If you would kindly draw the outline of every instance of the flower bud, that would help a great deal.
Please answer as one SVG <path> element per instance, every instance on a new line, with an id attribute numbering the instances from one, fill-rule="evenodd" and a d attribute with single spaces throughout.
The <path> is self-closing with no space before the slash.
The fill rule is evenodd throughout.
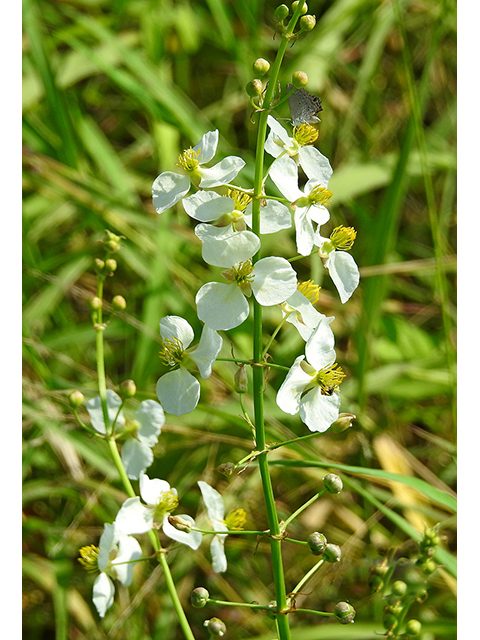
<path id="1" fill-rule="evenodd" d="M 136 386 L 134 381 L 129 379 L 122 382 L 120 385 L 119 393 L 122 398 L 134 397 L 136 393 Z"/>
<path id="2" fill-rule="evenodd" d="M 111 252 L 117 252 L 121 247 L 120 240 L 121 242 L 122 237 L 112 233 L 106 229 L 107 239 L 103 241 L 104 246 Z"/>
<path id="3" fill-rule="evenodd" d="M 309 547 L 312 554 L 317 556 L 323 553 L 327 545 L 327 540 L 325 536 L 321 533 L 317 532 L 313 532 L 308 538 L 307 542 Z"/>
<path id="4" fill-rule="evenodd" d="M 127 305 L 126 301 L 124 297 L 119 295 L 116 295 L 112 300 L 112 305 L 116 310 L 120 310 L 121 311 L 125 310 Z"/>
<path id="5" fill-rule="evenodd" d="M 110 258 L 105 261 L 105 267 L 108 272 L 113 273 L 117 268 L 117 262 L 114 258 Z"/>
<path id="6" fill-rule="evenodd" d="M 326 561 L 333 563 L 339 561 L 341 557 L 341 548 L 337 545 L 328 543 L 326 546 L 323 554 Z"/>
<path id="7" fill-rule="evenodd" d="M 71 406 L 75 408 L 79 407 L 83 404 L 84 400 L 84 396 L 80 391 L 76 390 L 69 395 L 69 401 Z"/>
<path id="8" fill-rule="evenodd" d="M 92 298 L 87 302 L 92 310 L 98 310 L 102 308 L 103 304 L 102 299 L 100 299 L 100 298 L 96 296 Z"/>
<path id="9" fill-rule="evenodd" d="M 337 619 L 340 624 L 346 624 L 353 623 L 355 616 L 356 612 L 352 605 L 346 602 L 340 602 L 335 605 L 334 612 Z"/>
<path id="10" fill-rule="evenodd" d="M 246 393 L 248 389 L 248 378 L 246 370 L 244 365 L 242 364 L 236 372 L 234 376 L 234 381 L 235 391 L 238 393 Z"/>
<path id="11" fill-rule="evenodd" d="M 192 524 L 179 516 L 174 516 L 170 515 L 168 518 L 169 523 L 175 528 L 180 531 L 188 533 L 192 530 Z"/>
<path id="12" fill-rule="evenodd" d="M 227 462 L 222 464 L 217 467 L 218 472 L 228 477 L 232 475 L 232 474 L 235 469 L 235 465 L 231 462 Z"/>
<path id="13" fill-rule="evenodd" d="M 314 15 L 305 15 L 300 18 L 300 19 L 299 23 L 301 31 L 305 31 L 307 32 L 313 30 L 316 24 L 316 19 Z"/>
<path id="14" fill-rule="evenodd" d="M 202 587 L 196 587 L 192 592 L 190 596 L 190 601 L 192 605 L 196 608 L 203 608 L 207 603 L 209 599 L 210 595 L 206 589 Z"/>
<path id="15" fill-rule="evenodd" d="M 305 72 L 301 71 L 296 71 L 292 76 L 292 83 L 294 87 L 298 89 L 299 88 L 305 87 L 308 83 L 308 76 Z"/>
<path id="16" fill-rule="evenodd" d="M 379 591 L 383 588 L 384 584 L 384 582 L 382 578 L 378 575 L 373 575 L 369 580 L 369 586 L 372 592 L 375 593 Z"/>
<path id="17" fill-rule="evenodd" d="M 341 478 L 335 474 L 331 473 L 326 475 L 323 479 L 323 483 L 325 488 L 329 492 L 333 494 L 340 493 L 343 488 L 343 484 Z"/>
<path id="18" fill-rule="evenodd" d="M 274 13 L 277 18 L 282 21 L 289 15 L 289 8 L 287 5 L 283 4 L 278 6 L 277 7 Z"/>
<path id="19" fill-rule="evenodd" d="M 225 635 L 226 631 L 226 626 L 224 622 L 218 618 L 213 618 L 204 622 L 204 626 L 206 626 L 209 632 L 214 636 L 221 636 Z"/>
<path id="20" fill-rule="evenodd" d="M 330 431 L 334 433 L 339 433 L 344 431 L 352 426 L 353 420 L 357 418 L 354 414 L 348 413 L 340 413 L 338 419 L 330 426 Z"/>
<path id="21" fill-rule="evenodd" d="M 398 624 L 398 621 L 395 615 L 388 613 L 388 614 L 384 616 L 383 623 L 384 628 L 388 630 L 392 630 L 396 628 Z"/>
<path id="22" fill-rule="evenodd" d="M 270 63 L 266 60 L 263 58 L 258 58 L 253 64 L 253 69 L 254 73 L 260 77 L 264 76 L 269 70 L 270 68 Z"/>
<path id="23" fill-rule="evenodd" d="M 418 635 L 420 633 L 421 629 L 421 624 L 418 620 L 412 619 L 407 622 L 406 629 L 405 628 L 406 633 L 412 636 Z"/>
<path id="24" fill-rule="evenodd" d="M 94 262 L 95 266 L 95 269 L 99 272 L 103 270 L 105 266 L 105 262 L 102 260 L 97 258 Z"/>
<path id="25" fill-rule="evenodd" d="M 404 596 L 407 591 L 407 585 L 404 581 L 398 580 L 392 584 L 392 593 L 397 596 L 401 596 L 400 597 Z"/>
<path id="26" fill-rule="evenodd" d="M 261 95 L 261 94 L 263 90 L 263 84 L 261 80 L 259 79 L 252 79 L 246 86 L 246 90 L 247 94 L 251 97 L 255 97 Z"/>
<path id="27" fill-rule="evenodd" d="M 305 15 L 308 10 L 308 7 L 306 2 L 304 2 L 303 5 L 301 12 L 301 15 Z M 294 13 L 299 3 L 298 0 L 295 0 L 292 4 L 292 10 Z"/>
<path id="28" fill-rule="evenodd" d="M 426 575 L 430 575 L 436 570 L 437 566 L 434 560 L 433 559 L 429 559 L 419 563 L 419 565 L 421 569 Z"/>

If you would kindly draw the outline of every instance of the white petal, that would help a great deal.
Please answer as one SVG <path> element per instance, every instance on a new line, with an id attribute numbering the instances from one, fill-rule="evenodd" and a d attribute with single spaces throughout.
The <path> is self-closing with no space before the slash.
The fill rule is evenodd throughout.
<path id="1" fill-rule="evenodd" d="M 341 302 L 344 303 L 349 299 L 359 284 L 360 276 L 358 268 L 351 254 L 344 251 L 333 251 L 329 256 L 325 265 L 340 295 Z"/>
<path id="2" fill-rule="evenodd" d="M 161 319 L 160 324 L 160 333 L 163 340 L 172 340 L 175 338 L 181 342 L 184 349 L 187 349 L 194 337 L 194 333 L 189 323 L 182 317 L 170 315 Z"/>
<path id="3" fill-rule="evenodd" d="M 133 497 L 126 500 L 120 509 L 115 519 L 116 528 L 122 533 L 127 534 L 144 533 L 153 528 L 153 510 L 146 507 L 141 503 L 139 497 Z"/>
<path id="4" fill-rule="evenodd" d="M 212 567 L 215 573 L 220 573 L 225 572 L 227 568 L 227 561 L 224 549 L 224 537 L 214 536 L 212 540 L 210 548 L 212 559 Z"/>
<path id="5" fill-rule="evenodd" d="M 319 150 L 312 146 L 300 147 L 299 154 L 299 162 L 308 178 L 313 179 L 322 184 L 326 188 L 333 172 L 329 161 Z"/>
<path id="6" fill-rule="evenodd" d="M 267 119 L 267 123 L 270 128 L 270 132 L 265 142 L 265 151 L 274 157 L 278 157 L 283 150 L 292 146 L 292 139 L 282 125 L 276 121 L 270 114 Z"/>
<path id="7" fill-rule="evenodd" d="M 119 550 L 116 558 L 112 563 L 115 567 L 116 574 L 123 586 L 127 587 L 131 584 L 133 576 L 133 569 L 135 565 L 134 561 L 142 557 L 142 550 L 137 540 L 129 535 L 121 535 L 119 538 Z"/>
<path id="8" fill-rule="evenodd" d="M 165 422 L 165 415 L 162 407 L 158 402 L 149 399 L 142 402 L 135 413 L 135 418 L 139 425 L 137 436 L 140 442 L 152 447 L 157 443 L 158 437 Z"/>
<path id="9" fill-rule="evenodd" d="M 156 392 L 161 404 L 166 412 L 179 416 L 193 411 L 197 405 L 200 395 L 200 383 L 183 366 L 178 369 L 164 374 L 157 382 Z"/>
<path id="10" fill-rule="evenodd" d="M 325 206 L 315 204 L 310 207 L 309 212 L 309 216 L 311 220 L 315 222 L 319 225 L 325 224 L 330 218 L 330 214 L 328 210 Z"/>
<path id="11" fill-rule="evenodd" d="M 305 351 L 307 362 L 317 370 L 317 371 L 335 362 L 336 356 L 334 346 L 334 335 L 330 325 L 334 318 L 333 316 L 330 317 L 324 317 L 319 323 L 307 342 Z"/>
<path id="12" fill-rule="evenodd" d="M 218 354 L 221 349 L 223 341 L 217 332 L 206 325 L 204 325 L 200 341 L 196 349 L 190 353 L 190 357 L 197 365 L 203 379 L 210 377 L 213 363 L 214 363 Z"/>
<path id="13" fill-rule="evenodd" d="M 277 404 L 281 410 L 292 415 L 298 413 L 300 406 L 300 401 L 303 391 L 307 384 L 311 383 L 312 377 L 308 374 L 304 372 L 301 366 L 301 362 L 305 359 L 305 356 L 301 355 L 296 358 L 285 379 L 278 391 L 276 399 Z"/>
<path id="14" fill-rule="evenodd" d="M 267 234 L 274 233 L 282 229 L 289 228 L 292 226 L 292 217 L 291 212 L 286 206 L 279 202 L 274 200 L 266 200 L 265 206 L 263 206 L 263 200 L 260 211 L 260 234 Z M 252 225 L 252 202 L 250 202 L 247 207 L 244 213 L 244 219 L 247 225 L 251 227 Z"/>
<path id="15" fill-rule="evenodd" d="M 303 192 L 298 187 L 298 169 L 294 160 L 286 155 L 275 160 L 272 164 L 269 171 L 269 175 L 279 190 L 290 202 L 294 202 L 299 198 L 304 196 Z"/>
<path id="16" fill-rule="evenodd" d="M 309 256 L 312 251 L 315 236 L 313 227 L 309 213 L 312 206 L 302 207 L 297 207 L 294 214 L 294 220 L 296 232 L 296 239 L 297 249 L 300 255 Z"/>
<path id="17" fill-rule="evenodd" d="M 203 167 L 199 169 L 202 177 L 199 186 L 205 189 L 221 186 L 231 182 L 245 165 L 245 161 L 239 157 L 233 156 L 229 156 L 210 168 L 205 168 Z"/>
<path id="18" fill-rule="evenodd" d="M 184 532 L 177 529 L 168 522 L 168 514 L 166 514 L 164 519 L 162 528 L 165 535 L 174 540 L 183 544 L 185 544 L 194 550 L 198 549 L 202 540 L 202 534 L 197 531 Z M 185 520 L 194 526 L 195 526 L 195 521 L 188 515 L 183 514 L 178 516 Z"/>
<path id="19" fill-rule="evenodd" d="M 225 510 L 224 503 L 221 494 L 207 483 L 203 481 L 198 481 L 202 496 L 208 511 L 208 515 L 213 524 L 215 520 L 224 520 Z"/>
<path id="20" fill-rule="evenodd" d="M 308 340 L 313 330 L 317 327 L 319 323 L 325 316 L 316 310 L 308 299 L 297 289 L 291 297 L 286 301 L 288 305 L 296 310 L 287 317 L 287 321 L 295 326 L 304 340 Z"/>
<path id="21" fill-rule="evenodd" d="M 292 295 L 297 288 L 297 282 L 296 273 L 287 260 L 279 257 L 268 257 L 260 260 L 255 264 L 254 271 L 255 276 L 252 285 L 252 290 L 259 304 L 266 306 L 271 306 L 284 301 Z"/>
<path id="22" fill-rule="evenodd" d="M 87 402 L 86 407 L 90 417 L 91 423 L 97 432 L 105 434 L 105 423 L 100 399 L 100 395 L 95 397 Z M 111 426 L 116 417 L 115 429 L 123 427 L 125 423 L 123 412 L 120 412 L 117 417 L 118 410 L 122 403 L 121 398 L 113 391 L 107 388 L 107 404 L 109 420 Z"/>
<path id="23" fill-rule="evenodd" d="M 212 191 L 200 191 L 188 197 L 183 199 L 182 203 L 187 214 L 193 218 L 205 222 L 210 222 L 216 220 L 225 214 L 233 212 L 235 208 L 235 204 L 233 199 L 227 196 L 222 196 Z"/>
<path id="24" fill-rule="evenodd" d="M 200 141 L 193 149 L 195 152 L 200 150 L 199 161 L 201 164 L 209 162 L 215 155 L 218 143 L 219 134 L 218 129 L 214 131 L 210 131 L 203 135 Z"/>
<path id="25" fill-rule="evenodd" d="M 341 401 L 340 393 L 336 391 L 330 396 L 322 394 L 319 386 L 307 392 L 302 398 L 300 405 L 300 416 L 303 422 L 306 424 L 310 431 L 315 431 L 322 432 L 327 430 L 338 418 Z"/>
<path id="26" fill-rule="evenodd" d="M 201 287 L 196 296 L 197 312 L 199 319 L 210 327 L 215 330 L 229 330 L 239 325 L 248 317 L 249 311 L 249 306 L 245 297 L 235 283 L 230 284 L 216 283 L 207 283 Z"/>
<path id="27" fill-rule="evenodd" d="M 170 487 L 169 483 L 165 480 L 154 478 L 150 479 L 146 474 L 141 474 L 140 479 L 140 494 L 142 498 L 148 505 L 155 506 L 163 494 L 170 491 L 177 493 L 175 489 Z"/>
<path id="28" fill-rule="evenodd" d="M 217 227 L 207 224 L 199 224 L 195 229 L 195 234 L 199 237 L 202 242 L 202 258 L 209 264 L 220 267 L 229 267 L 249 259 L 260 249 L 260 240 L 253 232 L 245 230 L 236 232 L 230 225 L 227 227 Z"/>
<path id="29" fill-rule="evenodd" d="M 113 605 L 115 588 L 113 583 L 105 573 L 101 573 L 96 579 L 93 588 L 93 593 L 92 600 L 100 617 L 103 618 L 107 609 L 108 609 Z"/>
<path id="30" fill-rule="evenodd" d="M 153 462 L 154 458 L 153 453 L 149 445 L 134 438 L 128 438 L 122 446 L 121 458 L 127 474 L 130 479 L 138 479 L 141 473 L 145 471 Z"/>
<path id="31" fill-rule="evenodd" d="M 170 208 L 185 196 L 188 192 L 190 188 L 190 179 L 188 175 L 183 175 L 168 171 L 159 175 L 155 180 L 152 186 L 152 199 L 154 207 L 159 214 Z"/>
<path id="32" fill-rule="evenodd" d="M 104 571 L 108 566 L 110 559 L 110 553 L 116 548 L 118 537 L 118 532 L 116 526 L 113 524 L 106 523 L 104 526 L 104 530 L 100 538 L 99 545 L 99 551 L 97 560 L 100 571 Z"/>

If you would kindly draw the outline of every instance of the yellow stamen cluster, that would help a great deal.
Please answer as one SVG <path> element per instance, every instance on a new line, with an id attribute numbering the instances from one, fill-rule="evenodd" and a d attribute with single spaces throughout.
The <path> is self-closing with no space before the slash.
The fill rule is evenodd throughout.
<path id="1" fill-rule="evenodd" d="M 178 496 L 174 491 L 170 490 L 162 493 L 157 504 L 155 508 L 155 519 L 157 522 L 161 521 L 166 513 L 170 513 L 175 510 L 178 506 Z"/>
<path id="2" fill-rule="evenodd" d="M 80 555 L 78 559 L 79 562 L 88 573 L 94 573 L 98 571 L 98 558 L 99 548 L 93 545 L 92 545 L 82 547 L 79 551 Z"/>
<path id="3" fill-rule="evenodd" d="M 244 211 L 249 203 L 252 199 L 248 194 L 235 190 L 227 189 L 227 196 L 233 199 L 235 204 L 235 211 Z"/>
<path id="4" fill-rule="evenodd" d="M 230 270 L 223 272 L 224 277 L 228 280 L 236 283 L 241 287 L 249 285 L 254 279 L 253 266 L 250 260 L 240 263 L 236 266 L 232 267 Z"/>
<path id="5" fill-rule="evenodd" d="M 319 185 L 314 187 L 308 196 L 308 201 L 309 199 L 310 204 L 319 204 L 324 206 L 328 206 L 333 195 L 333 193 L 328 189 Z"/>
<path id="6" fill-rule="evenodd" d="M 178 156 L 178 160 L 177 165 L 183 169 L 188 172 L 195 170 L 198 166 L 202 156 L 200 147 L 196 152 L 192 147 Z"/>
<path id="7" fill-rule="evenodd" d="M 245 526 L 246 522 L 246 513 L 244 509 L 241 508 L 230 511 L 225 518 L 225 523 L 229 531 L 239 530 L 243 530 Z"/>
<path id="8" fill-rule="evenodd" d="M 293 137 L 296 142 L 301 146 L 313 145 L 318 138 L 319 133 L 314 127 L 309 124 L 305 123 L 293 129 Z"/>
<path id="9" fill-rule="evenodd" d="M 173 339 L 165 339 L 163 342 L 164 347 L 159 353 L 160 359 L 168 366 L 175 366 L 181 364 L 184 358 L 185 354 L 182 342 L 178 338 L 174 337 Z"/>
<path id="10" fill-rule="evenodd" d="M 353 245 L 354 241 L 356 237 L 356 230 L 352 227 L 344 227 L 342 224 L 334 229 L 330 236 L 330 240 L 333 247 L 340 250 L 346 251 L 350 250 Z"/>
<path id="11" fill-rule="evenodd" d="M 319 292 L 321 288 L 320 286 L 313 283 L 313 279 L 297 284 L 297 289 L 313 304 L 317 304 L 319 297 Z"/>
<path id="12" fill-rule="evenodd" d="M 321 391 L 323 395 L 332 395 L 333 393 L 338 387 L 346 376 L 341 367 L 336 362 L 318 371 L 314 379 L 314 382 L 321 387 Z"/>

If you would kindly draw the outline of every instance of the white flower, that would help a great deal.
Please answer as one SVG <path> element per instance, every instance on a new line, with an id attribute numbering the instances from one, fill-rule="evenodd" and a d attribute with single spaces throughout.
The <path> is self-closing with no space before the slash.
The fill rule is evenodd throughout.
<path id="1" fill-rule="evenodd" d="M 316 303 L 318 299 L 320 287 L 309 280 L 298 284 L 298 288 L 290 298 L 280 305 L 282 309 L 284 317 L 286 316 L 286 321 L 295 326 L 304 340 L 307 341 L 321 320 L 327 317 L 315 309 L 312 303 Z"/>
<path id="2" fill-rule="evenodd" d="M 319 254 L 324 257 L 328 256 L 325 265 L 338 291 L 342 303 L 345 303 L 351 296 L 359 284 L 360 276 L 358 268 L 353 257 L 348 252 L 353 244 L 356 234 L 355 230 L 351 227 L 345 227 L 341 225 L 335 228 L 329 238 L 322 237 L 317 231 L 315 243 L 319 248 Z"/>
<path id="3" fill-rule="evenodd" d="M 106 391 L 107 399 L 106 397 L 110 427 L 115 423 L 115 430 L 118 428 L 122 428 L 125 424 L 125 418 L 122 411 L 119 410 L 122 404 L 122 399 L 113 391 L 109 389 Z M 96 396 L 96 397 L 88 401 L 86 405 L 86 408 L 89 414 L 91 423 L 95 430 L 102 434 L 106 433 L 103 411 L 102 409 L 100 396 Z"/>
<path id="4" fill-rule="evenodd" d="M 93 589 L 93 602 L 99 614 L 103 618 L 107 609 L 112 605 L 115 589 L 114 584 L 108 574 L 119 579 L 122 585 L 128 586 L 132 583 L 134 561 L 142 557 L 142 552 L 138 541 L 134 538 L 121 532 L 115 524 L 105 524 L 104 531 L 100 539 L 97 561 L 100 574 L 95 581 Z"/>
<path id="5" fill-rule="evenodd" d="M 326 186 L 333 172 L 329 160 L 314 147 L 312 146 L 318 136 L 318 131 L 310 125 L 304 124 L 294 128 L 294 136 L 291 138 L 281 124 L 269 115 L 267 119 L 267 123 L 270 128 L 270 132 L 265 143 L 265 150 L 274 157 L 277 158 L 286 152 L 291 158 L 298 161 L 300 165 L 309 179 L 314 179 Z"/>
<path id="6" fill-rule="evenodd" d="M 301 355 L 295 361 L 280 388 L 277 394 L 277 403 L 282 411 L 294 415 L 299 412 L 302 420 L 311 431 L 326 431 L 338 417 L 341 399 L 338 387 L 344 377 L 343 371 L 335 364 L 334 335 L 329 325 L 333 321 L 333 317 L 322 319 L 306 343 L 305 356 Z"/>
<path id="7" fill-rule="evenodd" d="M 214 157 L 218 143 L 218 129 L 205 134 L 196 146 L 185 151 L 179 157 L 179 166 L 186 172 L 182 174 L 169 171 L 161 173 L 155 180 L 152 186 L 152 194 L 154 207 L 159 214 L 173 206 L 189 192 L 191 181 L 203 189 L 216 187 L 226 184 L 234 179 L 245 163 L 242 159 L 236 156 L 230 156 L 210 168 L 202 167 Z"/>
<path id="8" fill-rule="evenodd" d="M 156 478 L 150 479 L 146 474 L 142 473 L 139 480 L 140 494 L 141 498 L 145 504 L 140 501 L 140 497 L 129 498 L 124 502 L 115 519 L 115 523 L 119 530 L 127 534 L 144 533 L 152 529 L 154 522 L 161 523 L 164 533 L 172 539 L 187 545 L 193 549 L 197 549 L 201 545 L 202 533 L 195 531 L 185 532 L 177 529 L 169 523 L 168 517 L 178 505 L 177 491 L 167 481 Z M 194 520 L 188 515 L 184 514 L 178 516 L 193 526 L 195 526 Z"/>
<path id="9" fill-rule="evenodd" d="M 165 363 L 171 366 L 179 366 L 174 370 L 167 373 L 158 380 L 156 388 L 157 395 L 165 411 L 178 416 L 191 412 L 197 405 L 200 394 L 200 385 L 197 379 L 184 366 L 188 358 L 196 364 L 200 372 L 201 377 L 205 379 L 211 375 L 212 366 L 221 348 L 223 340 L 213 329 L 205 324 L 198 346 L 192 351 L 186 351 L 194 337 L 193 329 L 185 319 L 177 316 L 167 316 L 160 321 L 160 331 L 164 346 L 161 355 Z"/>
<path id="10" fill-rule="evenodd" d="M 227 227 L 232 231 L 245 231 L 245 225 L 252 226 L 252 199 L 246 194 L 233 189 L 224 196 L 212 191 L 199 191 L 183 200 L 183 205 L 187 214 L 193 218 L 202 222 L 215 222 L 223 227 Z M 271 234 L 283 229 L 291 227 L 291 214 L 287 207 L 275 200 L 262 199 L 260 217 L 260 234 Z"/>
<path id="11" fill-rule="evenodd" d="M 298 252 L 302 255 L 309 255 L 315 242 L 314 222 L 318 225 L 322 225 L 329 220 L 330 214 L 324 205 L 328 204 L 332 194 L 327 188 L 327 183 L 317 178 L 309 179 L 302 192 L 298 185 L 298 173 L 296 163 L 288 156 L 282 156 L 273 163 L 270 169 L 269 175 L 280 191 L 295 207 L 294 220 L 296 231 L 296 240 Z"/>
<path id="12" fill-rule="evenodd" d="M 138 425 L 135 433 L 135 437 L 128 438 L 123 445 L 121 453 L 121 457 L 126 471 L 129 478 L 134 479 L 138 479 L 141 473 L 145 471 L 152 463 L 154 458 L 151 448 L 157 443 L 160 432 L 165 420 L 164 412 L 160 404 L 152 400 L 144 400 L 135 413 L 135 420 Z"/>
<path id="13" fill-rule="evenodd" d="M 253 265 L 245 255 L 245 261 L 235 264 L 227 271 L 222 274 L 229 280 L 229 284 L 217 283 L 208 283 L 202 286 L 196 295 L 197 315 L 205 324 L 216 330 L 227 330 L 238 326 L 247 318 L 249 311 L 248 301 L 245 296 L 249 296 L 252 292 L 259 304 L 263 306 L 272 306 L 283 302 L 293 294 L 297 285 L 296 274 L 288 261 L 279 257 L 269 257 L 261 259 Z M 228 255 L 215 261 L 218 266 L 230 266 L 233 262 L 227 262 Z M 217 255 L 224 255 L 220 245 Z"/>

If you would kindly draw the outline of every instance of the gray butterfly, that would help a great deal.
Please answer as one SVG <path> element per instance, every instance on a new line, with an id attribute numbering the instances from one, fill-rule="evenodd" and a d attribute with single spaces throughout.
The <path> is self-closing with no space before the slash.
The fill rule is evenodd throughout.
<path id="1" fill-rule="evenodd" d="M 292 95 L 288 98 L 288 102 L 292 118 L 292 124 L 294 127 L 307 123 L 312 124 L 320 121 L 316 114 L 322 110 L 321 101 L 318 97 L 310 93 L 303 88 L 295 90 Z M 286 88 L 288 93 L 293 88 L 293 84 L 287 84 Z"/>

